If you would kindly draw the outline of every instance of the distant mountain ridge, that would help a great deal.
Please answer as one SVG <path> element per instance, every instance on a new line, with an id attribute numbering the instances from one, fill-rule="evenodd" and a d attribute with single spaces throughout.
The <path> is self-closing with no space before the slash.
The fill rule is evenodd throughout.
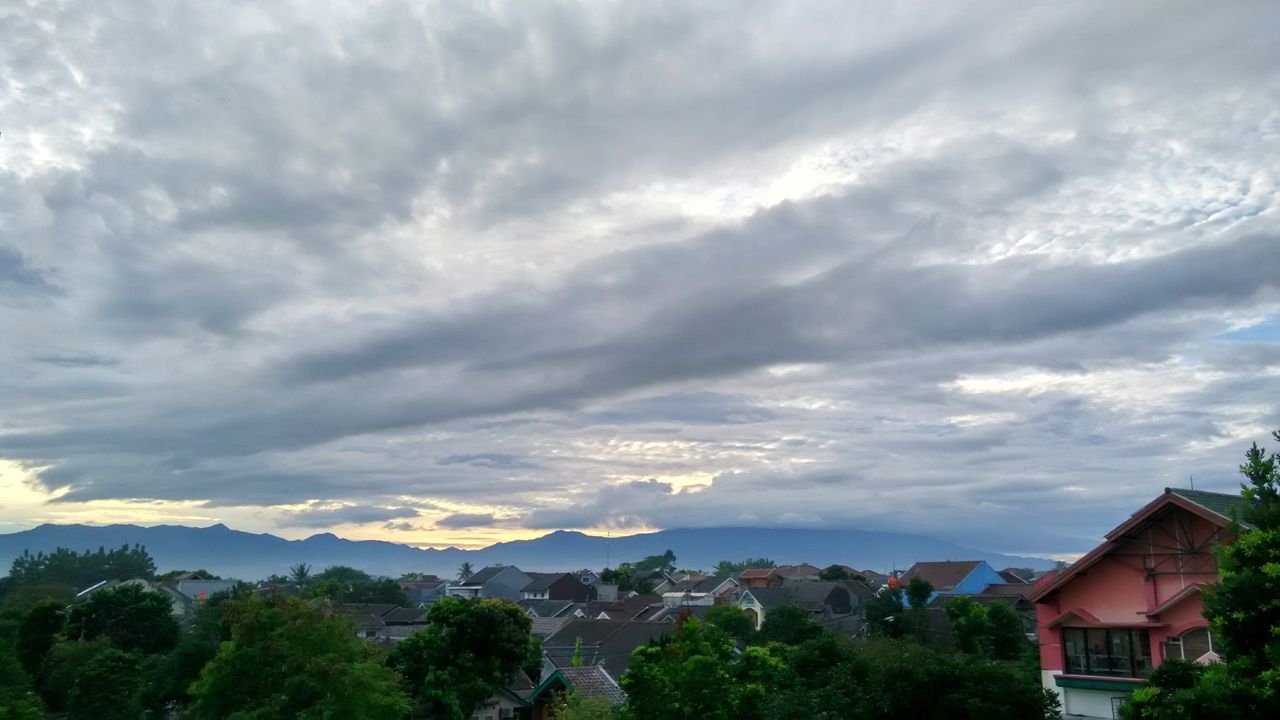
<path id="1" fill-rule="evenodd" d="M 0 572 L 5 572 L 23 551 L 50 551 L 60 546 L 78 551 L 144 544 L 161 570 L 203 568 L 220 575 L 250 580 L 287 573 L 289 566 L 303 561 L 318 569 L 333 565 L 350 565 L 374 574 L 396 576 L 406 572 L 424 572 L 451 578 L 464 561 L 478 568 L 498 562 L 536 571 L 596 569 L 673 549 L 681 567 L 710 569 L 719 561 L 765 556 L 779 563 L 809 562 L 819 566 L 840 563 L 868 570 L 904 569 L 918 560 L 984 560 L 998 569 L 1011 566 L 1050 569 L 1054 562 L 1044 558 L 1008 555 L 960 547 L 939 539 L 914 535 L 853 530 L 762 528 L 743 527 L 679 529 L 608 538 L 571 531 L 556 531 L 535 539 L 500 543 L 481 549 L 425 549 L 384 541 L 352 541 L 324 532 L 299 541 L 234 530 L 220 524 L 201 528 L 167 525 L 147 527 L 127 524 L 100 526 L 46 524 L 24 531 L 0 535 Z"/>

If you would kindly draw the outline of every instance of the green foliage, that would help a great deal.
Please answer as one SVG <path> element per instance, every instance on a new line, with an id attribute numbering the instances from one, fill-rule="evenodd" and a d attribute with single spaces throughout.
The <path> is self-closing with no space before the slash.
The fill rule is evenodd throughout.
<path id="1" fill-rule="evenodd" d="M 894 639 L 903 637 L 907 628 L 905 618 L 905 608 L 901 588 L 885 588 L 865 604 L 865 616 L 870 628 L 870 632 L 874 637 L 889 638 Z"/>
<path id="2" fill-rule="evenodd" d="M 0 642 L 0 720 L 42 720 L 44 716 L 44 706 L 34 691 L 29 677 L 22 667 L 12 645 L 6 642 Z"/>
<path id="3" fill-rule="evenodd" d="M 657 570 L 670 573 L 675 571 L 676 567 L 676 555 L 672 550 L 668 549 L 664 553 L 656 555 L 648 556 L 633 564 L 636 572 L 645 573 Z"/>
<path id="4" fill-rule="evenodd" d="M 299 585 L 304 585 L 311 578 L 311 566 L 306 563 L 298 563 L 290 567 L 290 579 L 295 583 Z"/>
<path id="5" fill-rule="evenodd" d="M 704 622 L 716 628 L 739 643 L 744 644 L 753 640 L 756 635 L 753 618 L 750 614 L 738 607 L 729 605 L 719 605 L 708 609 L 703 618 Z"/>
<path id="6" fill-rule="evenodd" d="M 277 596 L 226 601 L 223 611 L 231 624 L 231 640 L 222 644 L 190 691 L 194 700 L 189 709 L 191 720 L 272 720 L 276 718 L 366 718 L 370 720 L 402 720 L 409 712 L 409 702 L 400 690 L 394 673 L 383 665 L 370 647 L 356 639 L 349 619 L 333 616 L 297 600 Z"/>
<path id="7" fill-rule="evenodd" d="M 53 645 L 57 634 L 62 631 L 65 622 L 64 607 L 54 601 L 36 606 L 27 614 L 18 630 L 15 645 L 18 659 L 26 672 L 33 678 L 37 677 L 42 663 Z"/>
<path id="8" fill-rule="evenodd" d="M 7 577 L 0 580 L 0 584 L 8 584 L 8 590 L 2 594 L 3 598 L 0 602 L 0 609 L 11 610 L 24 614 L 39 605 L 50 602 L 54 602 L 64 606 L 72 601 L 75 592 L 71 585 L 65 584 L 42 582 L 20 584 Z"/>
<path id="9" fill-rule="evenodd" d="M 508 683 L 515 672 L 523 667 L 529 660 L 531 621 L 518 605 L 502 600 L 473 600 L 447 596 L 433 603 L 428 613 L 428 627 L 395 645 L 388 661 L 400 674 L 406 689 L 417 707 L 431 717 L 457 719 L 469 717 L 476 707 L 495 691 Z"/>
<path id="10" fill-rule="evenodd" d="M 27 551 L 13 561 L 9 575 L 18 584 L 45 584 L 62 585 L 81 589 L 103 580 L 125 580 L 135 578 L 154 579 L 156 572 L 155 563 L 142 545 L 126 546 L 110 551 L 100 548 L 95 552 L 86 551 L 79 553 L 61 547 L 48 554 L 41 552 L 33 554 Z"/>
<path id="11" fill-rule="evenodd" d="M 148 690 L 158 696 L 154 702 L 173 702 L 183 706 L 190 704 L 189 688 L 198 679 L 204 666 L 215 657 L 221 644 L 232 639 L 232 620 L 223 611 L 231 606 L 230 601 L 249 597 L 244 591 L 216 593 L 203 603 L 196 612 L 189 631 L 182 634 L 175 648 L 166 658 L 163 667 L 154 669 L 155 677 Z"/>
<path id="12" fill-rule="evenodd" d="M 308 580 L 304 595 L 310 598 L 323 598 L 342 603 L 383 603 L 401 605 L 409 605 L 408 597 L 397 581 L 387 578 L 375 578 L 360 570 L 345 566 L 332 566 Z"/>
<path id="13" fill-rule="evenodd" d="M 549 720 L 611 720 L 614 716 L 614 708 L 602 698 L 574 693 L 565 693 L 556 698 L 550 709 Z"/>
<path id="14" fill-rule="evenodd" d="M 458 580 L 461 582 L 465 582 L 470 579 L 474 572 L 473 565 L 469 562 L 463 562 L 460 566 L 458 572 Z"/>
<path id="15" fill-rule="evenodd" d="M 145 653 L 168 653 L 178 641 L 179 628 L 171 613 L 173 604 L 167 595 L 132 585 L 123 585 L 93 593 L 88 600 L 73 607 L 67 620 L 66 633 L 70 639 L 89 640 L 104 636 L 117 648 L 126 652 L 135 650 Z"/>
<path id="16" fill-rule="evenodd" d="M 1013 720 L 1042 720 L 1061 716 L 1054 696 L 1041 688 L 1037 677 L 1016 664 L 991 661 L 968 655 L 945 653 L 913 643 L 882 640 L 859 644 L 825 635 L 798 647 L 792 656 L 792 671 L 788 683 L 777 696 L 771 717 L 793 719 L 857 717 L 869 720 L 908 718 L 927 718 L 945 720 L 985 720 L 992 717 Z"/>
<path id="17" fill-rule="evenodd" d="M 616 584 L 621 592 L 629 592 L 634 591 L 641 594 L 647 594 L 653 591 L 654 583 L 642 575 L 631 563 L 621 563 L 617 569 L 606 568 L 600 573 L 601 583 Z"/>
<path id="18" fill-rule="evenodd" d="M 1025 656 L 1031 648 L 1022 618 L 1006 602 L 997 602 L 985 607 L 961 596 L 947 601 L 943 607 L 950 621 L 953 642 L 956 648 L 963 652 L 996 660 L 1016 660 Z"/>
<path id="19" fill-rule="evenodd" d="M 765 558 L 748 558 L 740 562 L 736 562 L 724 560 L 717 563 L 714 569 L 713 574 L 718 577 L 737 577 L 744 571 L 748 569 L 759 568 L 773 568 L 777 566 L 773 560 Z"/>
<path id="20" fill-rule="evenodd" d="M 934 589 L 932 585 L 926 580 L 918 576 L 912 578 L 905 588 L 904 593 L 906 604 L 913 608 L 922 608 L 927 604 Z"/>
<path id="21" fill-rule="evenodd" d="M 70 694 L 75 686 L 81 672 L 87 666 L 99 655 L 112 648 L 110 644 L 104 637 L 91 641 L 62 641 L 55 644 L 46 657 L 37 680 L 37 690 L 50 711 L 65 711 Z"/>
<path id="22" fill-rule="evenodd" d="M 204 569 L 200 569 L 193 571 L 179 569 L 165 572 L 159 575 L 157 579 L 162 580 L 173 580 L 185 576 L 194 576 L 194 579 L 211 580 L 221 580 L 222 578 Z"/>
<path id="23" fill-rule="evenodd" d="M 799 607 L 787 605 L 767 610 L 759 634 L 760 640 L 766 642 L 777 642 L 789 645 L 796 645 L 820 636 L 825 631 L 814 621 L 812 612 Z"/>
<path id="24" fill-rule="evenodd" d="M 140 678 L 138 657 L 114 648 L 105 648 L 94 656 L 78 671 L 76 679 L 68 694 L 67 720 L 136 720 L 142 716 L 142 707 L 139 702 Z"/>
<path id="25" fill-rule="evenodd" d="M 760 718 L 764 702 L 776 688 L 785 666 L 773 650 L 763 647 L 750 647 L 740 655 L 735 653 L 733 640 L 714 627 L 690 618 L 675 633 L 636 649 L 629 667 L 620 682 L 628 697 L 620 715 L 626 720 L 692 720 L 696 718 Z"/>

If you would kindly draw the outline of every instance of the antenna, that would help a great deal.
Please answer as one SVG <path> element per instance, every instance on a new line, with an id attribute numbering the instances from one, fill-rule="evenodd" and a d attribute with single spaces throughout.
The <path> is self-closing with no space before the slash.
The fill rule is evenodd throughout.
<path id="1" fill-rule="evenodd" d="M 1189 475 L 1190 489 L 1194 491 L 1194 479 L 1193 475 Z"/>
<path id="2" fill-rule="evenodd" d="M 610 563 L 611 555 L 611 530 L 607 532 L 606 545 L 606 561 L 605 565 L 606 569 L 611 567 Z"/>

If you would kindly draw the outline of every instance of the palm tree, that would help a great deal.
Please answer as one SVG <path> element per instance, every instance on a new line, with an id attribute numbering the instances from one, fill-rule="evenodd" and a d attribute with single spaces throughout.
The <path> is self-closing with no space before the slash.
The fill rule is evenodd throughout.
<path id="1" fill-rule="evenodd" d="M 470 562 L 463 562 L 458 571 L 458 577 L 460 582 L 465 582 L 475 573 Z"/>
<path id="2" fill-rule="evenodd" d="M 300 585 L 305 584 L 310 577 L 310 572 L 311 568 L 309 564 L 305 563 L 299 563 L 290 567 L 291 578 L 293 582 Z"/>

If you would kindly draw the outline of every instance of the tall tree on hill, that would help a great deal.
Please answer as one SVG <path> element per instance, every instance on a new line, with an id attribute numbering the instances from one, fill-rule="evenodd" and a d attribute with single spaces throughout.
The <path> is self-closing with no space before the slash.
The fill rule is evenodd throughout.
<path id="1" fill-rule="evenodd" d="M 303 561 L 290 567 L 290 577 L 295 584 L 302 585 L 306 583 L 311 578 L 311 566 Z"/>
<path id="2" fill-rule="evenodd" d="M 458 572 L 458 580 L 461 582 L 465 582 L 470 579 L 474 572 L 473 565 L 469 562 L 464 561 L 460 566 Z"/>

